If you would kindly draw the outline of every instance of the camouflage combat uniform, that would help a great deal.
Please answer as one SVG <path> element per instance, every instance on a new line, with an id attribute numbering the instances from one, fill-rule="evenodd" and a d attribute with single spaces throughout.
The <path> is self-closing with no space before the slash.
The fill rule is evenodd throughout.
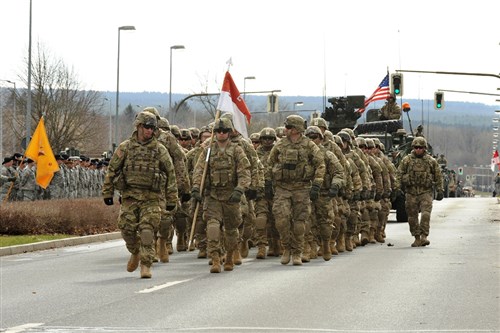
<path id="1" fill-rule="evenodd" d="M 396 184 L 396 188 L 405 192 L 406 196 L 406 201 L 405 205 L 408 216 L 408 221 L 411 234 L 415 237 L 415 241 L 412 246 L 428 245 L 427 236 L 429 235 L 430 223 L 430 219 L 433 201 L 433 188 L 438 192 L 438 200 L 443 199 L 443 180 L 440 167 L 435 159 L 424 151 L 422 156 L 416 155 L 415 148 L 410 154 L 405 156 L 399 165 L 398 170 Z M 427 146 L 425 138 L 417 137 L 412 141 L 412 147 L 419 146 Z M 421 214 L 419 223 L 419 211 Z"/>
<path id="2" fill-rule="evenodd" d="M 136 130 L 129 139 L 121 143 L 111 158 L 103 187 L 103 196 L 105 200 L 113 197 L 115 188 L 121 193 L 122 201 L 118 222 L 120 229 L 127 248 L 133 256 L 140 255 L 142 277 L 142 265 L 149 268 L 152 264 L 155 256 L 154 241 L 154 231 L 158 229 L 161 216 L 162 205 L 176 205 L 178 200 L 176 179 L 173 164 L 167 149 L 153 137 L 144 143 L 138 142 L 138 131 Z M 137 127 L 141 124 L 156 124 L 156 119 L 142 111 L 136 118 Z M 136 256 L 130 259 L 135 260 Z"/>

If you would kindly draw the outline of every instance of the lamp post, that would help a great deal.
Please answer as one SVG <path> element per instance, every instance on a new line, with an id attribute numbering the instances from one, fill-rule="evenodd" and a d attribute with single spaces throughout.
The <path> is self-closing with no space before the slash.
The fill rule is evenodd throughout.
<path id="1" fill-rule="evenodd" d="M 177 49 L 185 49 L 185 46 L 183 45 L 174 45 L 170 47 L 170 69 L 169 76 L 170 74 L 169 91 L 169 114 L 172 110 L 171 102 L 172 86 L 172 50 Z M 175 116 L 174 114 L 172 118 Z M 171 120 L 173 121 L 174 119 Z"/>
<path id="2" fill-rule="evenodd" d="M 244 77 L 244 85 L 243 98 L 246 102 L 246 80 L 254 80 L 257 78 L 254 76 L 246 76 L 248 77 Z"/>
<path id="3" fill-rule="evenodd" d="M 119 82 L 120 60 L 120 34 L 121 30 L 135 30 L 135 26 L 120 26 L 122 27 L 118 27 L 118 46 L 117 67 L 117 81 L 116 98 L 116 102 L 115 123 L 115 131 L 114 144 L 117 145 L 118 143 L 118 122 L 119 116 L 118 118 L 119 108 Z"/>
<path id="4" fill-rule="evenodd" d="M 297 105 L 298 106 L 303 106 L 304 103 L 300 101 L 298 102 L 294 102 L 293 105 L 293 111 L 295 111 Z"/>

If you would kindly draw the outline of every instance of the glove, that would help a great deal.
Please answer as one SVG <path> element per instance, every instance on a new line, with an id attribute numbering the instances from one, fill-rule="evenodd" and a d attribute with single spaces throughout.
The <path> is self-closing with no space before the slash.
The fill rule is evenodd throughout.
<path id="1" fill-rule="evenodd" d="M 438 191 L 436 196 L 436 200 L 440 201 L 444 198 L 444 194 L 443 191 Z"/>
<path id="2" fill-rule="evenodd" d="M 122 199 L 121 194 L 118 198 L 118 200 L 121 206 L 122 202 Z"/>
<path id="3" fill-rule="evenodd" d="M 228 201 L 231 203 L 240 203 L 241 199 L 241 197 L 243 194 L 243 190 L 237 187 L 233 190 L 233 191 Z"/>
<path id="4" fill-rule="evenodd" d="M 360 192 L 356 192 L 355 194 L 354 192 L 353 199 L 355 201 L 359 201 L 361 198 Z"/>
<path id="5" fill-rule="evenodd" d="M 390 190 L 386 190 L 388 191 L 384 191 L 382 195 L 382 198 L 385 199 L 390 198 L 391 194 Z"/>
<path id="6" fill-rule="evenodd" d="M 266 181 L 265 182 L 264 193 L 264 197 L 269 200 L 273 199 L 274 195 L 273 187 L 272 182 L 273 181 L 268 180 Z"/>
<path id="7" fill-rule="evenodd" d="M 202 200 L 202 199 L 199 189 L 195 188 L 193 188 L 191 192 L 191 197 L 195 199 L 197 202 L 201 202 Z"/>
<path id="8" fill-rule="evenodd" d="M 12 182 L 16 181 L 17 177 L 14 176 L 12 177 L 7 178 L 7 181 Z"/>
<path id="9" fill-rule="evenodd" d="M 104 203 L 109 206 L 113 205 L 113 199 L 112 197 L 110 198 L 104 198 Z"/>
<path id="10" fill-rule="evenodd" d="M 253 189 L 248 189 L 245 193 L 246 198 L 249 200 L 255 200 L 257 197 L 257 190 Z"/>
<path id="11" fill-rule="evenodd" d="M 310 191 L 310 199 L 313 201 L 317 200 L 319 197 L 320 187 L 321 186 L 317 184 L 313 184 Z"/>
<path id="12" fill-rule="evenodd" d="M 376 193 L 374 199 L 376 201 L 380 201 L 381 197 L 382 197 L 381 193 L 377 192 Z"/>
<path id="13" fill-rule="evenodd" d="M 174 204 L 167 204 L 166 206 L 166 210 L 169 211 L 173 211 L 176 207 L 176 205 Z"/>
<path id="14" fill-rule="evenodd" d="M 332 197 L 337 197 L 339 194 L 339 189 L 337 185 L 332 185 L 330 189 L 329 188 L 328 196 L 334 198 Z"/>
<path id="15" fill-rule="evenodd" d="M 191 198 L 191 194 L 189 193 L 183 193 L 181 196 L 181 202 L 183 203 L 189 201 Z"/>

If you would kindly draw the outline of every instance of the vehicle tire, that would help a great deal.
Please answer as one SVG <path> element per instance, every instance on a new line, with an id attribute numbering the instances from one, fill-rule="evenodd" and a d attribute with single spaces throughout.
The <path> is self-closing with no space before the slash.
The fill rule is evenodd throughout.
<path id="1" fill-rule="evenodd" d="M 393 206 L 396 211 L 396 221 L 399 222 L 407 222 L 408 218 L 405 205 L 405 198 L 403 197 L 397 197 L 395 201 L 393 202 Z"/>

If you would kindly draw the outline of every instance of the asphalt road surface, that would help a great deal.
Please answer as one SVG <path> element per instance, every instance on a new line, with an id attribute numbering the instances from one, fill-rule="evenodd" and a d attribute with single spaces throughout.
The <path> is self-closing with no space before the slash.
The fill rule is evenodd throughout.
<path id="1" fill-rule="evenodd" d="M 1 257 L 0 331 L 5 332 L 311 332 L 500 332 L 500 284 L 499 267 L 500 205 L 495 198 L 451 198 L 435 203 L 431 220 L 430 247 L 410 248 L 412 240 L 407 223 L 388 223 L 386 244 L 371 244 L 356 249 L 351 253 L 343 253 L 326 262 L 319 258 L 301 266 L 281 265 L 278 258 L 255 260 L 256 248 L 251 249 L 249 257 L 232 272 L 210 274 L 207 259 L 196 259 L 196 252 L 173 253 L 168 264 L 154 264 L 152 279 L 139 279 L 139 270 L 130 274 L 125 269 L 129 255 L 122 240 L 118 240 Z"/>

